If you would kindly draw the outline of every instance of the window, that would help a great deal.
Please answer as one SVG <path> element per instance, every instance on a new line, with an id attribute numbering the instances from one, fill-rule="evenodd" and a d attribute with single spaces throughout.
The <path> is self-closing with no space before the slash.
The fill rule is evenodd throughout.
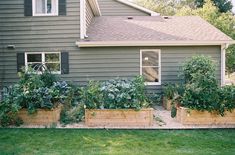
<path id="1" fill-rule="evenodd" d="M 33 0 L 33 16 L 54 16 L 58 15 L 58 0 Z"/>
<path id="2" fill-rule="evenodd" d="M 145 81 L 146 85 L 160 85 L 161 83 L 161 59 L 160 50 L 157 50 L 152 49 L 148 50 L 141 50 L 140 53 L 140 73 L 143 77 Z"/>
<path id="3" fill-rule="evenodd" d="M 40 72 L 46 69 L 50 70 L 51 72 L 57 74 L 61 74 L 61 54 L 57 52 L 54 53 L 25 53 L 25 65 L 27 70 L 29 66 L 30 67 L 34 69 L 34 70 Z"/>

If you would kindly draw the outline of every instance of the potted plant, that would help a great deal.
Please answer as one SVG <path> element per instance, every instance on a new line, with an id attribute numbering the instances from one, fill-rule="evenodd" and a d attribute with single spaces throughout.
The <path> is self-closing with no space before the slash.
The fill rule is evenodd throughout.
<path id="1" fill-rule="evenodd" d="M 145 94 L 144 85 L 144 81 L 142 77 L 137 77 L 134 79 L 129 80 L 127 79 L 120 79 L 118 78 L 113 80 L 109 80 L 102 83 L 90 82 L 87 87 L 82 89 L 81 94 L 82 101 L 86 107 L 85 112 L 85 124 L 89 126 L 110 127 L 144 127 L 151 126 L 153 122 L 153 109 L 148 107 L 147 98 Z"/>
<path id="2" fill-rule="evenodd" d="M 176 94 L 176 85 L 174 84 L 166 84 L 163 88 L 163 106 L 166 110 L 170 111 L 172 109 L 173 101 L 174 98 Z"/>

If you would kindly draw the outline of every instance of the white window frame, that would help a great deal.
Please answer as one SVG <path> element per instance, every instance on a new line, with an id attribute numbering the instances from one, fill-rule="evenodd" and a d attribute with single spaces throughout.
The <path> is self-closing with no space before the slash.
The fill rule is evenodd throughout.
<path id="1" fill-rule="evenodd" d="M 59 54 L 59 59 L 60 67 L 60 71 L 56 71 L 58 72 L 54 71 L 50 72 L 53 74 L 61 74 L 61 52 L 25 52 L 25 69 L 28 70 L 28 64 L 29 66 L 27 59 L 28 61 L 27 57 L 28 59 L 28 54 L 41 54 L 42 56 L 42 61 L 41 62 L 44 66 L 46 62 L 45 61 L 45 55 L 48 54 Z M 41 72 L 37 72 L 40 74 L 41 74 Z"/>
<path id="2" fill-rule="evenodd" d="M 145 52 L 150 51 L 157 52 L 158 54 L 158 66 L 149 66 L 150 67 L 158 67 L 158 69 L 159 81 L 157 82 L 145 82 L 145 85 L 161 85 L 161 50 L 159 49 L 141 49 L 140 52 L 140 73 L 141 77 L 143 75 L 142 70 L 143 66 L 142 61 L 143 57 L 142 59 L 142 53 Z M 148 67 L 148 66 L 144 66 L 147 67 Z"/>
<path id="3" fill-rule="evenodd" d="M 52 9 L 52 13 L 45 13 L 41 14 L 43 13 L 39 14 L 41 13 L 36 13 L 36 0 L 32 0 L 32 8 L 33 16 L 58 16 L 59 9 L 58 11 L 59 7 L 58 0 L 53 0 L 51 1 L 52 5 L 55 5 L 55 10 L 53 11 Z M 47 10 L 47 7 L 46 8 Z"/>

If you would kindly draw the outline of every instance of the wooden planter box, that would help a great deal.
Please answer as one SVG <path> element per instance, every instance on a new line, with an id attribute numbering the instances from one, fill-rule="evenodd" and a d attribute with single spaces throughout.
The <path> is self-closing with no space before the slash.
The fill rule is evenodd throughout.
<path id="1" fill-rule="evenodd" d="M 163 97 L 163 106 L 166 110 L 170 111 L 172 108 L 172 100 L 170 100 L 165 97 Z"/>
<path id="2" fill-rule="evenodd" d="M 87 126 L 94 127 L 148 127 L 153 125 L 153 109 L 151 108 L 147 109 L 142 109 L 138 111 L 130 109 L 86 109 L 85 112 L 85 123 Z"/>
<path id="3" fill-rule="evenodd" d="M 177 110 L 177 115 L 176 117 L 179 122 L 184 125 L 231 125 L 235 124 L 235 110 L 234 110 L 231 112 L 227 111 L 223 117 L 222 116 L 217 114 L 218 113 L 211 113 L 207 111 L 203 111 L 191 110 L 187 108 L 182 107 L 178 107 Z"/>
<path id="4" fill-rule="evenodd" d="M 29 114 L 27 110 L 28 109 L 22 109 L 18 112 L 18 116 L 22 119 L 25 125 L 52 125 L 54 123 L 58 123 L 60 119 L 60 114 L 62 106 L 58 106 L 58 107 L 51 110 L 42 109 L 38 109 L 36 113 L 33 114 Z"/>

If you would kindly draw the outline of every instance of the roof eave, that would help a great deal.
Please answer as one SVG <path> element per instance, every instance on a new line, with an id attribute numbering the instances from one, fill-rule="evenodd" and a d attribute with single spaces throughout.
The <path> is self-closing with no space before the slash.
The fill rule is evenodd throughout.
<path id="1" fill-rule="evenodd" d="M 76 44 L 79 47 L 112 47 L 129 46 L 199 46 L 216 45 L 221 45 L 225 44 L 230 45 L 235 44 L 235 41 L 233 40 L 226 40 L 222 41 L 93 41 L 81 42 L 77 41 Z"/>
<path id="2" fill-rule="evenodd" d="M 101 11 L 97 0 L 88 0 L 89 3 L 92 9 L 95 16 L 101 16 Z"/>

